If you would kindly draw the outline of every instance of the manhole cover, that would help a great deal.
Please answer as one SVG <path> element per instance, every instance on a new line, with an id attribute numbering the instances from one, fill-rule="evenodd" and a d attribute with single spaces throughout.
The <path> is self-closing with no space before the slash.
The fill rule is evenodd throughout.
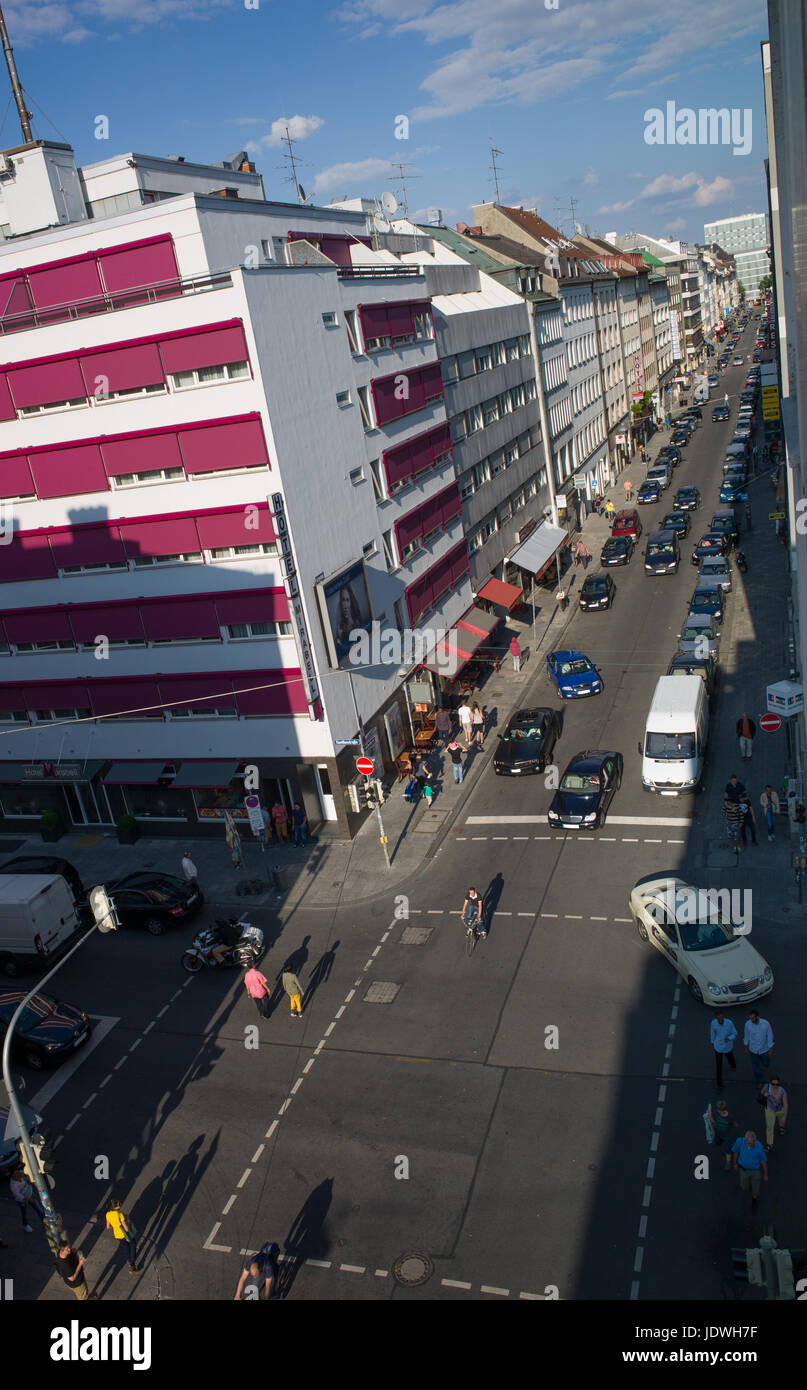
<path id="1" fill-rule="evenodd" d="M 432 1275 L 434 1271 L 433 1263 L 427 1255 L 420 1252 L 411 1251 L 403 1254 L 394 1261 L 392 1272 L 396 1282 L 404 1286 L 415 1286 L 424 1284 Z"/>
<path id="2" fill-rule="evenodd" d="M 399 992 L 400 986 L 393 982 L 378 981 L 370 985 L 364 997 L 364 1002 L 383 1004 L 391 1003 Z"/>
<path id="3" fill-rule="evenodd" d="M 423 945 L 427 942 L 432 932 L 433 928 L 417 927 L 408 927 L 403 930 L 400 940 L 400 944 Z"/>

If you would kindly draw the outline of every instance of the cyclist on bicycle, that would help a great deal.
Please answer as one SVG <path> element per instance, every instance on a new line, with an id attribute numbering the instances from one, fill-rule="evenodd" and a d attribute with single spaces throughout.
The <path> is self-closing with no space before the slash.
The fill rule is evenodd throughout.
<path id="1" fill-rule="evenodd" d="M 475 887 L 470 887 L 467 891 L 467 895 L 464 901 L 461 914 L 465 927 L 469 932 L 476 924 L 477 934 L 481 937 L 487 936 L 487 932 L 482 919 L 482 900 Z"/>

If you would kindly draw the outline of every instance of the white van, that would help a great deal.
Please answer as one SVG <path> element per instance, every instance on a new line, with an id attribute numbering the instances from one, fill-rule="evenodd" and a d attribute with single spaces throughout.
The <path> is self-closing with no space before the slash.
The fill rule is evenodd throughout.
<path id="1" fill-rule="evenodd" d="M 698 675 L 676 676 L 665 675 L 659 678 L 647 718 L 643 747 L 639 743 L 639 751 L 642 756 L 642 784 L 645 789 L 660 795 L 674 796 L 696 791 L 702 776 L 709 724 L 709 702 L 705 684 Z"/>
<path id="2" fill-rule="evenodd" d="M 75 907 L 71 890 L 63 877 L 57 874 L 45 875 L 12 874 L 0 877 L 0 971 L 13 978 L 26 970 L 41 968 L 54 964 L 59 952 L 69 947 L 82 929 Z"/>

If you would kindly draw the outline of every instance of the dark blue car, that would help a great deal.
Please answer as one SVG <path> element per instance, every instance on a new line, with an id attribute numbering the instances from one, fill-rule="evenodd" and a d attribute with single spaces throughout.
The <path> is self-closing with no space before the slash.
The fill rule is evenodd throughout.
<path id="1" fill-rule="evenodd" d="M 609 807 L 622 781 L 623 759 L 621 753 L 590 750 L 586 750 L 577 754 L 570 762 L 564 772 L 548 813 L 549 824 L 558 828 L 571 829 L 593 829 L 603 824 Z"/>
<path id="2" fill-rule="evenodd" d="M 660 484 L 654 481 L 645 481 L 640 488 L 637 497 L 637 502 L 640 504 L 654 503 L 660 500 L 662 490 Z"/>
<path id="3" fill-rule="evenodd" d="M 603 683 L 599 672 L 592 662 L 579 650 L 559 650 L 548 654 L 546 661 L 547 673 L 555 685 L 561 697 L 565 699 L 585 697 L 602 692 Z"/>

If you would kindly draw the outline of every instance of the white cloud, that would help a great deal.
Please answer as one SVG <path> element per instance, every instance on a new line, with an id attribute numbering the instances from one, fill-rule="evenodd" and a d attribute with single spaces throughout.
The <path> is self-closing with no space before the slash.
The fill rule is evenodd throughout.
<path id="1" fill-rule="evenodd" d="M 655 178 L 631 199 L 598 208 L 599 215 L 628 211 L 638 203 L 654 199 L 675 199 L 676 203 L 688 206 L 705 206 L 728 198 L 732 189 L 731 180 L 719 175 L 708 183 L 696 172 L 690 171 L 679 176 L 664 174 Z"/>
<path id="2" fill-rule="evenodd" d="M 389 179 L 392 172 L 392 163 L 388 159 L 368 158 L 360 161 L 339 163 L 328 167 L 317 174 L 313 182 L 313 189 L 317 194 L 337 190 L 350 196 L 365 196 L 365 188 L 361 185 L 366 185 L 373 180 Z"/>
<path id="3" fill-rule="evenodd" d="M 583 186 L 592 187 L 600 183 L 600 176 L 597 170 L 594 169 L 593 166 L 589 166 L 589 168 L 582 179 Z"/>
<path id="4" fill-rule="evenodd" d="M 261 138 L 260 144 L 268 147 L 279 146 L 285 137 L 287 127 L 291 139 L 300 141 L 308 138 L 322 128 L 324 121 L 321 117 L 296 115 L 290 118 L 282 117 L 272 122 L 269 133 Z"/>
<path id="5" fill-rule="evenodd" d="M 41 40 L 74 43 L 98 37 L 102 25 L 124 25 L 128 29 L 140 29 L 149 26 L 187 20 L 206 20 L 231 6 L 231 0 L 51 0 L 35 4 L 28 0 L 9 0 L 4 6 L 7 24 L 15 47 L 31 47 Z M 116 33 L 106 33 L 105 37 L 117 37 Z"/>

